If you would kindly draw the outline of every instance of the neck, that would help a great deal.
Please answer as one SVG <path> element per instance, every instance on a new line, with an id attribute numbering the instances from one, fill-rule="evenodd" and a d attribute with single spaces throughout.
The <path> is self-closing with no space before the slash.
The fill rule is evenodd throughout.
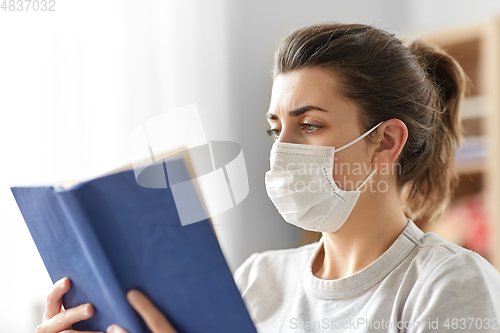
<path id="1" fill-rule="evenodd" d="M 319 278 L 327 280 L 340 279 L 351 275 L 363 269 L 383 254 L 394 242 L 406 226 L 407 220 L 402 210 L 397 191 L 377 192 L 366 191 L 362 192 L 353 210 L 344 225 L 337 231 L 333 233 L 323 233 L 323 247 L 314 260 L 312 270 L 313 274 Z"/>

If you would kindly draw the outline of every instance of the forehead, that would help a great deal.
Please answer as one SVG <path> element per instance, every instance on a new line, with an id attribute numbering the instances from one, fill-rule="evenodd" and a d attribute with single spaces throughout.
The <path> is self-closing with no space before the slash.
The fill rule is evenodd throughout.
<path id="1" fill-rule="evenodd" d="M 345 102 L 343 97 L 339 94 L 338 83 L 335 74 L 328 70 L 320 68 L 303 68 L 287 73 L 278 75 L 275 79 L 273 84 L 271 100 L 269 112 L 278 115 L 281 113 L 307 105 L 316 105 L 321 107 L 327 109 L 327 105 L 331 107 Z"/>

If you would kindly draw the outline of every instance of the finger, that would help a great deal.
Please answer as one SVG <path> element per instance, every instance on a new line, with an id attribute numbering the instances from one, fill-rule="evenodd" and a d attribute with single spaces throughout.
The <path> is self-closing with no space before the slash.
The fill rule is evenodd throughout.
<path id="1" fill-rule="evenodd" d="M 137 290 L 132 290 L 127 293 L 127 298 L 130 303 L 135 310 L 139 313 L 144 320 L 150 330 L 155 333 L 176 333 L 175 329 L 172 327 L 165 317 L 147 297 L 143 294 Z"/>
<path id="2" fill-rule="evenodd" d="M 91 303 L 87 303 L 61 312 L 42 324 L 44 329 L 36 333 L 53 332 L 58 332 L 66 330 L 71 331 L 71 325 L 77 322 L 88 319 L 94 315 L 94 309 Z"/>
<path id="3" fill-rule="evenodd" d="M 52 291 L 48 294 L 46 308 L 44 315 L 44 320 L 47 320 L 53 317 L 61 311 L 62 301 L 62 296 L 71 288 L 71 281 L 66 277 L 59 280 L 54 284 Z"/>
<path id="4" fill-rule="evenodd" d="M 105 333 L 103 332 L 87 331 L 81 331 L 69 330 L 65 330 L 60 332 L 61 333 Z"/>
<path id="5" fill-rule="evenodd" d="M 124 329 L 117 325 L 112 325 L 108 327 L 106 332 L 109 333 L 128 333 L 128 332 L 124 330 Z"/>

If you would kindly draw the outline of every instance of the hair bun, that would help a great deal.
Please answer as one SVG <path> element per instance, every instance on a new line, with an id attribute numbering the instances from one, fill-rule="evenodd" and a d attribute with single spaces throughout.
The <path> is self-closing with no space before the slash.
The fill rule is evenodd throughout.
<path id="1" fill-rule="evenodd" d="M 458 62 L 445 51 L 441 48 L 434 44 L 420 39 L 416 39 L 407 46 L 412 53 L 416 56 L 417 60 L 427 75 L 430 80 L 437 88 L 440 96 L 441 106 L 441 110 L 454 110 L 454 115 L 448 114 L 456 120 L 460 118 L 459 109 L 459 103 L 462 99 L 468 86 L 468 81 L 466 76 Z M 446 124 L 451 126 L 451 118 Z M 460 138 L 456 138 L 458 142 Z"/>

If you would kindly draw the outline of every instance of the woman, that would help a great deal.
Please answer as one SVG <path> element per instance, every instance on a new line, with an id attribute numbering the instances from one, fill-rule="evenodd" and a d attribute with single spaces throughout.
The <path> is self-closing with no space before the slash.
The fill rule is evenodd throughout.
<path id="1" fill-rule="evenodd" d="M 323 24 L 302 28 L 286 37 L 276 52 L 271 103 L 267 117 L 276 140 L 271 151 L 271 166 L 265 177 L 268 195 L 286 221 L 308 230 L 322 232 L 321 241 L 294 249 L 279 250 L 253 254 L 236 271 L 234 277 L 259 332 L 318 331 L 322 330 L 371 332 L 376 331 L 500 331 L 500 275 L 489 263 L 477 254 L 445 241 L 433 233 L 425 234 L 409 218 L 430 221 L 437 219 L 447 208 L 457 177 L 453 168 L 454 150 L 462 141 L 459 107 L 464 94 L 466 80 L 462 70 L 455 60 L 434 46 L 418 41 L 406 46 L 393 35 L 367 25 Z M 61 296 L 70 288 L 68 279 L 56 283 L 49 297 L 45 318 L 37 332 L 57 332 L 92 315 L 91 304 L 61 312 Z M 163 315 L 140 292 L 132 291 L 128 295 L 132 305 L 143 317 L 153 332 L 174 332 Z M 114 324 L 107 331 L 125 332 Z"/>

